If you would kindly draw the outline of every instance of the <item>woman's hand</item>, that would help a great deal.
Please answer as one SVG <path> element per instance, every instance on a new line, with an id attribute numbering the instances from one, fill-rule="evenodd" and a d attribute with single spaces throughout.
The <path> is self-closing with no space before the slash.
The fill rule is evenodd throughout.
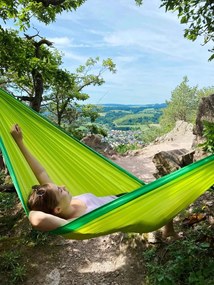
<path id="1" fill-rule="evenodd" d="M 16 142 L 21 142 L 23 139 L 22 131 L 18 124 L 14 124 L 12 127 L 10 132 Z"/>

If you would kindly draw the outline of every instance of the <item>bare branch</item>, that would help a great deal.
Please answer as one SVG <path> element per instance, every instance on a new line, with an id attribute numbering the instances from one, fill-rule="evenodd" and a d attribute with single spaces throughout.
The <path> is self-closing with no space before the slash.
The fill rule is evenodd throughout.
<path id="1" fill-rule="evenodd" d="M 24 101 L 32 102 L 34 98 L 33 97 L 25 96 L 15 96 L 16 98 L 21 100 Z"/>

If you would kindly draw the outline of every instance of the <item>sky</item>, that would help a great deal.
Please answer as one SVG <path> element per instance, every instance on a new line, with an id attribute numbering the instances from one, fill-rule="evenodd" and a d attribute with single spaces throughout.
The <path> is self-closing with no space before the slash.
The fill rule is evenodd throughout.
<path id="1" fill-rule="evenodd" d="M 106 72 L 103 76 L 106 82 L 101 86 L 92 86 L 83 90 L 91 96 L 85 103 L 102 104 L 110 103 L 127 104 L 145 104 L 162 103 L 170 99 L 171 93 L 182 81 L 184 76 L 188 77 L 190 86 L 198 85 L 199 88 L 214 86 L 214 74 L 213 69 L 214 61 L 209 62 L 207 58 L 211 55 L 208 51 L 209 45 L 202 46 L 203 38 L 194 42 L 184 39 L 183 32 L 185 26 L 180 24 L 176 14 L 165 12 L 164 8 L 159 8 L 161 0 L 145 0 L 142 6 L 137 6 L 134 0 L 88 0 L 74 12 L 67 12 L 57 16 L 57 21 L 46 26 L 41 23 L 34 21 L 35 27 L 40 31 L 40 35 L 53 42 L 55 47 L 63 53 L 63 66 L 73 73 L 78 66 L 84 64 L 89 57 L 95 57 L 99 56 L 101 61 L 110 57 L 116 65 L 117 73 L 113 74 Z"/>

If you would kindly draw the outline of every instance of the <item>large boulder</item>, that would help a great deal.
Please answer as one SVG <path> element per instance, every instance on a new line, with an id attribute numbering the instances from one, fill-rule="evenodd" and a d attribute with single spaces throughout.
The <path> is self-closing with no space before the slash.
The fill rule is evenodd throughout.
<path id="1" fill-rule="evenodd" d="M 189 151 L 185 149 L 174 149 L 176 150 L 165 151 L 161 151 L 155 154 L 152 160 L 155 165 L 157 170 L 153 175 L 157 178 L 164 176 L 181 168 L 192 163 L 193 161 L 194 154 L 194 150 L 190 151 Z"/>

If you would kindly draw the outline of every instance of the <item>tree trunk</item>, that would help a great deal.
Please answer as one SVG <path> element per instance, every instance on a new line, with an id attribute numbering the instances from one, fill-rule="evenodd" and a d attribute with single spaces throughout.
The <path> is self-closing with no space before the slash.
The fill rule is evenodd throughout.
<path id="1" fill-rule="evenodd" d="M 43 78 L 41 74 L 37 71 L 32 71 L 33 80 L 34 86 L 34 92 L 35 92 L 33 100 L 30 103 L 31 108 L 36 111 L 39 112 L 41 107 L 43 91 L 44 91 L 43 82 Z"/>

